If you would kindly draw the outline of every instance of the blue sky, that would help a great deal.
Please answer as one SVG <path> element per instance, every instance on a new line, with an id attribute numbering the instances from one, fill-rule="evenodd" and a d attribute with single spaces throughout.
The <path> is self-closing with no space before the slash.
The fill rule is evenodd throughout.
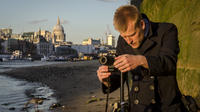
<path id="1" fill-rule="evenodd" d="M 76 44 L 80 44 L 85 38 L 91 37 L 97 39 L 103 37 L 105 42 L 105 35 L 108 25 L 111 32 L 114 36 L 118 37 L 118 33 L 114 30 L 112 22 L 114 12 L 119 6 L 127 4 L 129 0 L 0 0 L 0 28 L 12 28 L 14 33 L 20 33 L 25 32 L 38 31 L 40 27 L 42 31 L 43 30 L 47 30 L 52 32 L 53 28 L 57 22 L 58 15 L 63 26 L 67 37 L 66 36 L 67 41 L 71 41 Z"/>

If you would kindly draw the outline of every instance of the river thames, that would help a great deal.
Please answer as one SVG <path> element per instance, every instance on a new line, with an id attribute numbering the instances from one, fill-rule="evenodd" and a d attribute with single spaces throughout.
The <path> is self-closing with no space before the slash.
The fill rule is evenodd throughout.
<path id="1" fill-rule="evenodd" d="M 42 61 L 30 62 L 16 61 L 14 62 L 0 62 L 0 106 L 0 110 L 1 112 L 26 111 L 35 111 L 35 105 L 33 104 L 29 104 L 27 109 L 23 109 L 25 108 L 25 104 L 31 99 L 31 97 L 43 98 L 45 99 L 43 103 L 40 105 L 38 105 L 38 109 L 47 112 L 49 111 L 49 108 L 52 104 L 57 102 L 56 98 L 53 97 L 54 91 L 48 87 L 42 84 L 38 83 L 33 83 L 22 80 L 17 79 L 6 76 L 3 74 L 1 73 L 3 72 L 11 70 L 14 68 L 25 67 L 33 66 L 50 65 L 48 64 L 63 63 L 61 62 L 40 62 Z"/>

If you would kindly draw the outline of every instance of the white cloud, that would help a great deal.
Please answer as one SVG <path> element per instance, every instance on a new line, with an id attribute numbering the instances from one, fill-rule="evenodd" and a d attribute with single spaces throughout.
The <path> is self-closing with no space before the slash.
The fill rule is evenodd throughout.
<path id="1" fill-rule="evenodd" d="M 46 22 L 49 20 L 47 19 L 43 19 L 41 20 L 35 20 L 27 22 L 30 24 L 36 24 Z"/>

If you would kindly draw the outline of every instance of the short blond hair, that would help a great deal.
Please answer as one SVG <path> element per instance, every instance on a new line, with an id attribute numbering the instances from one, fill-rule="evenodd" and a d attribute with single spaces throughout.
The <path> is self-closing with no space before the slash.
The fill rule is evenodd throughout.
<path id="1" fill-rule="evenodd" d="M 122 5 L 124 6 L 120 6 L 116 11 L 114 15 L 113 22 L 113 24 L 116 30 L 120 32 L 124 32 L 126 31 L 128 26 L 128 22 L 131 21 L 135 22 L 135 27 L 139 27 L 140 26 L 139 22 L 140 24 L 140 21 L 142 18 L 140 13 L 136 6 L 132 5 Z"/>

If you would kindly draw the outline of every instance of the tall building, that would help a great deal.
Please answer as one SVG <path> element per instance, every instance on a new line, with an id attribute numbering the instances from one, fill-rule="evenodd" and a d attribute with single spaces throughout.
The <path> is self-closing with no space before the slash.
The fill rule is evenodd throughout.
<path id="1" fill-rule="evenodd" d="M 37 54 L 44 56 L 49 56 L 53 54 L 54 53 L 53 50 L 54 52 L 54 47 L 52 43 L 48 42 L 44 39 L 40 38 L 40 42 L 36 44 L 37 50 Z"/>
<path id="2" fill-rule="evenodd" d="M 57 22 L 58 23 L 54 26 L 52 34 L 52 43 L 56 44 L 60 44 L 66 41 L 65 36 L 64 29 L 62 25 L 60 24 L 60 20 L 58 16 Z"/>
<path id="3" fill-rule="evenodd" d="M 40 31 L 38 32 L 40 32 L 37 38 L 38 38 L 38 40 L 36 44 L 37 52 L 37 54 L 45 56 L 49 56 L 53 54 L 54 52 L 53 53 L 54 47 L 54 45 L 50 42 L 49 42 L 45 39 L 46 38 L 42 36 Z"/>
<path id="4" fill-rule="evenodd" d="M 101 43 L 100 39 L 95 39 L 89 38 L 84 40 L 83 39 L 82 45 L 100 45 Z"/>
<path id="5" fill-rule="evenodd" d="M 44 37 L 48 42 L 51 42 L 52 40 L 51 36 L 51 32 L 50 32 L 46 30 L 40 30 L 40 35 Z"/>
<path id="6" fill-rule="evenodd" d="M 9 39 L 7 38 L 10 38 L 12 34 L 12 29 L 8 28 L 4 28 L 0 29 L 0 39 L 7 40 Z"/>
<path id="7" fill-rule="evenodd" d="M 33 42 L 34 36 L 34 32 L 25 32 L 21 35 L 17 34 L 16 35 L 12 35 L 12 38 L 18 39 L 22 40 L 20 39 L 26 40 L 30 42 Z"/>
<path id="8" fill-rule="evenodd" d="M 10 54 L 16 51 L 17 51 L 21 52 L 23 56 L 27 56 L 29 54 L 34 54 L 36 53 L 36 49 L 34 44 L 29 42 L 25 40 L 21 40 L 13 38 L 9 38 L 8 40 L 4 41 L 3 45 L 4 47 L 4 53 L 10 53 Z"/>
<path id="9" fill-rule="evenodd" d="M 12 29 L 8 28 L 2 28 L 1 30 L 0 28 L 0 32 L 4 34 L 5 35 L 12 35 Z"/>
<path id="10" fill-rule="evenodd" d="M 110 35 L 107 36 L 107 45 L 114 47 L 115 47 L 115 37 L 114 36 L 110 34 Z"/>

